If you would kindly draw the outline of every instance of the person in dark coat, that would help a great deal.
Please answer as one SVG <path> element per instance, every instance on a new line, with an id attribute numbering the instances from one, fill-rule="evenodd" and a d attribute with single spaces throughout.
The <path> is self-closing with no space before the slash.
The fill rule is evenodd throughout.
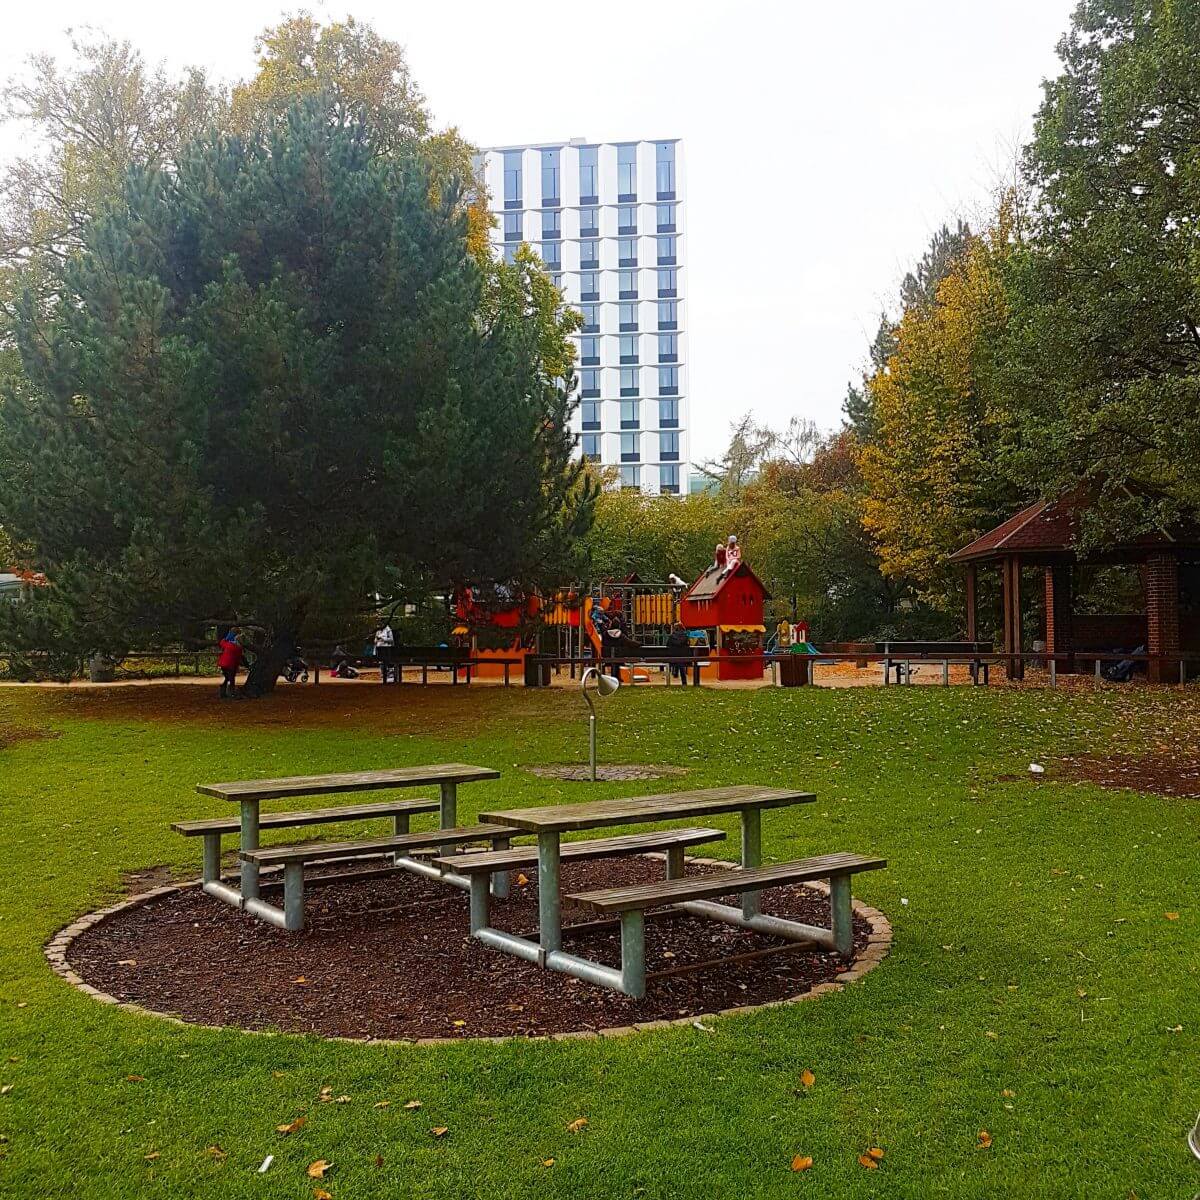
<path id="1" fill-rule="evenodd" d="M 666 645 L 672 658 L 691 658 L 691 643 L 683 624 L 676 622 L 667 638 Z M 670 674 L 679 678 L 682 685 L 687 686 L 687 664 L 682 662 L 672 662 L 670 666 Z"/>

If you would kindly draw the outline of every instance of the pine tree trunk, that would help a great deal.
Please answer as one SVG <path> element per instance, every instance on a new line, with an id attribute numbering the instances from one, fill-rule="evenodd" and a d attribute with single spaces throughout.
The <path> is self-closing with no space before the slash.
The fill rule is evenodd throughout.
<path id="1" fill-rule="evenodd" d="M 246 681 L 243 687 L 243 694 L 249 698 L 258 698 L 274 691 L 277 682 L 287 662 L 296 652 L 296 636 L 289 631 L 279 631 L 271 638 L 263 641 L 257 649 L 256 657 L 248 670 Z"/>

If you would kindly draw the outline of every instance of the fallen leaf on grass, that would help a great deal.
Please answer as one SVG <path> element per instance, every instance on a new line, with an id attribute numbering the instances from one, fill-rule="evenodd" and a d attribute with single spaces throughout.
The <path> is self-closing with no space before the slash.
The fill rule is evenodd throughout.
<path id="1" fill-rule="evenodd" d="M 871 1147 L 866 1152 L 868 1156 L 876 1161 L 882 1160 L 885 1156 L 885 1151 L 879 1147 Z"/>
<path id="2" fill-rule="evenodd" d="M 580 1117 L 568 1123 L 566 1127 L 568 1131 L 575 1133 L 582 1131 L 588 1124 L 588 1119 L 585 1117 Z"/>
<path id="3" fill-rule="evenodd" d="M 810 1156 L 805 1156 L 798 1154 L 791 1160 L 790 1169 L 794 1172 L 800 1172 L 809 1170 L 813 1165 L 813 1158 Z"/>
<path id="4" fill-rule="evenodd" d="M 1015 1098 L 1016 1093 L 1010 1089 L 1006 1088 L 1001 1091 L 1001 1096 L 1005 1098 Z"/>
<path id="5" fill-rule="evenodd" d="M 128 1082 L 144 1082 L 144 1076 L 137 1074 L 129 1074 L 125 1077 Z"/>
<path id="6" fill-rule="evenodd" d="M 1173 921 L 1178 920 L 1180 915 L 1178 912 L 1166 912 L 1164 915 L 1165 919 Z"/>
<path id="7" fill-rule="evenodd" d="M 324 1086 L 319 1090 L 318 1100 L 321 1102 L 332 1102 L 333 1099 L 331 1086 Z"/>
<path id="8" fill-rule="evenodd" d="M 319 1159 L 310 1164 L 306 1173 L 311 1178 L 318 1179 L 322 1179 L 325 1175 L 332 1167 L 333 1163 L 323 1159 Z"/>
<path id="9" fill-rule="evenodd" d="M 376 1168 L 382 1168 L 384 1164 L 384 1159 L 382 1155 L 377 1154 L 374 1159 L 374 1164 Z"/>
<path id="10" fill-rule="evenodd" d="M 314 1188 L 313 1191 L 314 1200 L 333 1200 L 332 1194 L 326 1190 L 321 1188 Z"/>
<path id="11" fill-rule="evenodd" d="M 992 1144 L 993 1139 L 988 1131 L 984 1129 L 979 1131 L 977 1144 L 976 1148 L 981 1149 L 989 1148 Z"/>
<path id="12" fill-rule="evenodd" d="M 143 1156 L 146 1161 L 152 1161 L 157 1160 L 160 1156 L 160 1152 L 154 1151 L 156 1152 L 150 1152 Z"/>
<path id="13" fill-rule="evenodd" d="M 802 1072 L 800 1077 L 802 1085 L 807 1089 L 812 1087 L 815 1084 L 816 1078 L 813 1072 L 806 1067 Z"/>
<path id="14" fill-rule="evenodd" d="M 353 1098 L 349 1095 L 341 1095 L 333 1099 L 333 1103 L 341 1104 L 350 1103 Z"/>
<path id="15" fill-rule="evenodd" d="M 993 1031 L 986 1031 L 985 1036 L 989 1039 L 994 1040 L 998 1040 L 998 1034 Z"/>
<path id="16" fill-rule="evenodd" d="M 422 1102 L 416 1098 L 407 1102 L 403 1107 L 407 1110 L 414 1110 L 422 1108 Z"/>
<path id="17" fill-rule="evenodd" d="M 214 1144 L 205 1148 L 205 1153 L 211 1157 L 219 1161 L 225 1160 L 228 1156 L 227 1152 L 218 1145 Z"/>
<path id="18" fill-rule="evenodd" d="M 443 1138 L 449 1131 L 449 1127 L 443 1126 L 432 1127 L 430 1132 L 434 1138 Z"/>
<path id="19" fill-rule="evenodd" d="M 391 1102 L 390 1100 L 381 1100 L 383 1101 L 376 1102 L 373 1106 L 373 1108 L 378 1109 L 382 1109 L 390 1106 Z"/>
<path id="20" fill-rule="evenodd" d="M 541 1160 L 541 1165 L 544 1167 L 554 1167 L 556 1160 L 553 1158 L 549 1158 L 547 1159 Z"/>
<path id="21" fill-rule="evenodd" d="M 286 1136 L 296 1132 L 306 1124 L 307 1117 L 301 1116 L 286 1124 L 281 1124 L 276 1126 L 276 1132 Z"/>
<path id="22" fill-rule="evenodd" d="M 15 1085 L 11 1084 L 0 1086 L 0 1096 L 6 1095 L 12 1092 Z"/>
<path id="23" fill-rule="evenodd" d="M 858 1161 L 863 1167 L 872 1170 L 878 1169 L 878 1162 L 872 1157 L 867 1154 L 863 1154 L 859 1156 Z"/>

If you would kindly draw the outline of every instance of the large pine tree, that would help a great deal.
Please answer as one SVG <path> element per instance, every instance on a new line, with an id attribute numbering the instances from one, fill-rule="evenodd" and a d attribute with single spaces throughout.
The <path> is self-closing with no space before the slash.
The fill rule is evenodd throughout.
<path id="1" fill-rule="evenodd" d="M 422 160 L 405 153 L 372 154 L 372 129 L 360 120 L 333 126 L 319 98 L 296 105 L 244 139 L 215 134 L 187 149 L 174 171 L 133 170 L 122 202 L 86 228 L 84 251 L 62 266 L 49 301 L 30 292 L 15 327 L 25 373 L 0 399 L 0 522 L 50 574 L 58 624 L 81 650 L 112 649 L 195 633 L 211 622 L 237 620 L 263 629 L 267 682 L 291 638 L 360 612 L 374 593 L 391 594 L 398 581 L 537 580 L 563 568 L 593 500 L 573 461 L 567 386 L 547 374 L 528 287 L 485 305 L 479 267 L 468 249 L 466 220 L 453 188 L 433 186 Z"/>

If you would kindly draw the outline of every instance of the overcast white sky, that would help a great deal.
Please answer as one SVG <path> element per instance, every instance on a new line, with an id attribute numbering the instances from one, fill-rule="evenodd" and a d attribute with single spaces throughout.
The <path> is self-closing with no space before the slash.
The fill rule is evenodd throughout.
<path id="1" fill-rule="evenodd" d="M 482 145 L 584 136 L 594 140 L 682 137 L 687 158 L 689 347 L 694 458 L 719 455 L 731 422 L 747 410 L 778 426 L 797 414 L 836 427 L 847 383 L 858 376 L 881 307 L 892 306 L 899 281 L 941 221 L 980 211 L 1029 132 L 1043 77 L 1056 73 L 1055 43 L 1066 27 L 1075 0 L 860 0 L 849 5 L 783 0 L 756 3 L 530 0 L 507 4 L 339 0 L 305 6 L 321 17 L 357 16 L 407 46 L 410 65 L 437 118 Z M 198 64 L 231 81 L 252 72 L 254 34 L 300 6 L 267 0 L 218 0 L 180 5 L 154 0 L 47 0 L 34 4 L 7 0 L 0 16 L 0 75 L 8 77 L 31 52 L 65 48 L 64 29 L 90 25 L 133 41 L 151 61 Z"/>

